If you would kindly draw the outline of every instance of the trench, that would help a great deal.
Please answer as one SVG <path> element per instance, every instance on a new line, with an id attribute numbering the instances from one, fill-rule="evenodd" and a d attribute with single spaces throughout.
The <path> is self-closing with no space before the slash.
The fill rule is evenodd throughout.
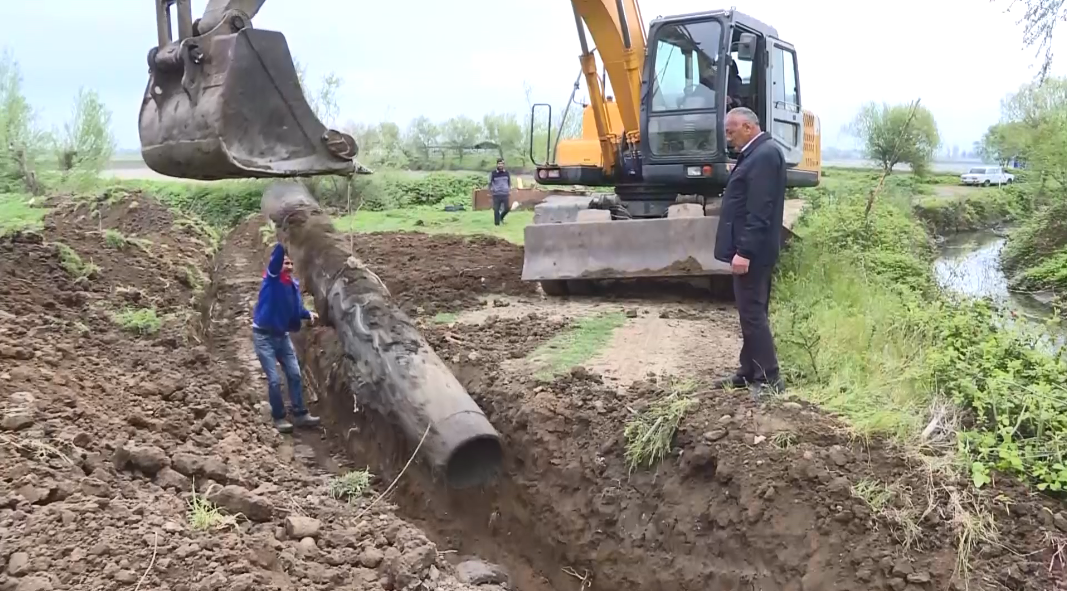
<path id="1" fill-rule="evenodd" d="M 1067 344 L 1067 331 L 1064 327 L 1047 323 L 1056 314 L 1051 304 L 1051 294 L 1041 293 L 1021 293 L 1010 289 L 1010 281 L 1000 266 L 1000 256 L 1007 240 L 1003 232 L 985 230 L 955 234 L 941 244 L 934 266 L 935 275 L 942 287 L 951 292 L 970 297 L 990 299 L 1002 312 L 1001 318 L 1003 323 L 1021 329 L 1034 337 L 1038 345 L 1053 352 Z"/>

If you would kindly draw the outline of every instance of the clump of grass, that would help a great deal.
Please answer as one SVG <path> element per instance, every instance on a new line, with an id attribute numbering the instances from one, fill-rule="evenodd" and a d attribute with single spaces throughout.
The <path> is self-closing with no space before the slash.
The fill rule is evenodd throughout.
<path id="1" fill-rule="evenodd" d="M 329 494 L 332 498 L 344 500 L 350 503 L 361 497 L 370 489 L 371 478 L 371 474 L 367 469 L 348 472 L 343 475 L 333 478 L 329 482 Z"/>
<path id="2" fill-rule="evenodd" d="M 99 273 L 99 267 L 92 262 L 85 263 L 74 249 L 65 244 L 57 242 L 55 245 L 61 265 L 68 275 L 75 279 L 84 278 L 91 279 L 96 277 Z"/>
<path id="3" fill-rule="evenodd" d="M 873 514 L 887 521 L 893 528 L 893 534 L 905 549 L 910 549 L 918 543 L 922 535 L 922 531 L 918 524 L 917 512 L 906 489 L 902 490 L 897 487 L 867 479 L 865 479 L 851 486 L 851 492 L 852 496 L 861 500 L 870 508 Z"/>
<path id="4" fill-rule="evenodd" d="M 957 553 L 955 575 L 965 581 L 969 576 L 972 552 L 982 543 L 997 543 L 999 536 L 999 531 L 992 513 L 982 508 L 972 496 L 953 488 L 948 488 L 950 521 L 955 531 L 957 539 Z"/>
<path id="5" fill-rule="evenodd" d="M 150 248 L 153 244 L 152 241 L 144 238 L 130 237 L 126 239 L 129 243 L 135 245 L 147 254 L 150 254 Z"/>
<path id="6" fill-rule="evenodd" d="M 104 232 L 104 241 L 106 246 L 115 249 L 123 249 L 129 242 L 127 238 L 117 230 L 109 229 Z"/>
<path id="7" fill-rule="evenodd" d="M 433 318 L 433 322 L 437 324 L 450 324 L 456 321 L 458 317 L 458 315 L 454 313 L 447 313 L 444 312 L 436 314 Z"/>
<path id="8" fill-rule="evenodd" d="M 1050 573 L 1058 566 L 1062 569 L 1067 567 L 1067 537 L 1062 536 L 1046 531 L 1044 535 L 1044 542 L 1050 546 L 1052 552 L 1052 556 L 1048 568 Z"/>
<path id="9" fill-rule="evenodd" d="M 184 278 L 184 283 L 189 287 L 197 291 L 202 290 L 204 286 L 209 280 L 205 273 L 200 268 L 190 264 L 185 266 L 183 270 Z"/>
<path id="10" fill-rule="evenodd" d="M 867 479 L 865 479 L 851 486 L 851 495 L 865 502 L 874 513 L 881 513 L 891 501 L 893 497 L 893 491 L 885 484 Z"/>
<path id="11" fill-rule="evenodd" d="M 266 246 L 274 244 L 276 240 L 276 231 L 274 223 L 268 219 L 265 224 L 259 227 L 259 233 L 262 244 Z"/>
<path id="12" fill-rule="evenodd" d="M 797 436 L 791 432 L 784 431 L 775 433 L 771 438 L 771 443 L 780 449 L 789 449 L 796 445 L 797 440 Z"/>
<path id="13" fill-rule="evenodd" d="M 202 219 L 195 217 L 182 217 L 177 219 L 173 223 L 174 229 L 179 231 L 184 230 L 188 230 L 194 238 L 201 241 L 207 248 L 207 252 L 211 254 L 217 251 L 220 241 L 220 234 L 216 229 Z"/>
<path id="14" fill-rule="evenodd" d="M 236 516 L 226 515 L 222 513 L 218 507 L 203 495 L 197 494 L 194 485 L 188 505 L 189 509 L 187 516 L 191 528 L 198 531 L 207 531 L 229 527 L 236 529 L 238 525 Z"/>
<path id="15" fill-rule="evenodd" d="M 162 321 L 153 308 L 127 308 L 111 315 L 112 321 L 124 330 L 141 335 L 148 335 L 153 334 L 159 331 L 162 325 Z"/>
<path id="16" fill-rule="evenodd" d="M 695 398 L 685 397 L 676 392 L 654 402 L 645 410 L 639 413 L 627 423 L 624 433 L 626 444 L 625 456 L 631 472 L 640 467 L 652 467 L 670 451 L 673 438 L 684 415 L 697 402 Z"/>

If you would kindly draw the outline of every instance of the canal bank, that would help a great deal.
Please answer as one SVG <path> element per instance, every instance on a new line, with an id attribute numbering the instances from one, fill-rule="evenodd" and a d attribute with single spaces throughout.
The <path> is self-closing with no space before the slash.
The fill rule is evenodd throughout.
<path id="1" fill-rule="evenodd" d="M 1067 329 L 1051 321 L 1056 317 L 1049 293 L 1023 293 L 1010 290 L 1010 281 L 1001 268 L 1000 257 L 1007 240 L 1005 232 L 986 230 L 956 234 L 947 238 L 940 246 L 934 265 L 935 276 L 942 287 L 950 292 L 969 297 L 988 299 L 1004 312 L 1003 316 L 1007 324 L 1013 325 L 1039 338 L 1045 345 L 1054 349 L 1063 346 L 1067 340 Z"/>

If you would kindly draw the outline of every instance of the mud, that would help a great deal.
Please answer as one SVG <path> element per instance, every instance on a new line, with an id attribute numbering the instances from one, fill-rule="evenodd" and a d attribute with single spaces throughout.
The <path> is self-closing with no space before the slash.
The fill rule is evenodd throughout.
<path id="1" fill-rule="evenodd" d="M 1005 483 L 978 496 L 968 482 L 954 481 L 937 456 L 925 457 L 880 441 L 852 438 L 842 425 L 806 405 L 790 401 L 754 402 L 745 394 L 698 390 L 689 394 L 699 401 L 682 422 L 670 455 L 653 470 L 630 470 L 624 458 L 624 426 L 634 414 L 679 386 L 669 380 L 637 380 L 624 389 L 581 367 L 548 383 L 508 367 L 568 324 L 552 314 L 511 315 L 479 310 L 477 324 L 462 322 L 425 327 L 428 341 L 449 364 L 504 437 L 506 478 L 476 493 L 443 490 L 416 464 L 400 475 L 413 450 L 372 415 L 353 407 L 345 384 L 328 382 L 322 374 L 339 356 L 328 332 L 315 332 L 302 349 L 320 388 L 320 404 L 335 449 L 368 464 L 388 481 L 398 477 L 395 499 L 404 515 L 447 546 L 508 565 L 518 589 L 667 589 L 778 590 L 1067 589 L 1062 555 L 1056 554 L 1067 530 L 1067 513 L 1060 503 Z M 707 312 L 675 310 L 677 316 L 708 322 Z M 992 517 L 995 531 L 978 527 Z"/>
<path id="2" fill-rule="evenodd" d="M 483 236 L 456 236 L 398 232 L 375 234 L 360 234 L 353 239 L 355 254 L 381 277 L 401 308 L 411 316 L 432 315 L 443 312 L 452 312 L 477 306 L 490 294 L 502 294 L 523 297 L 537 297 L 537 284 L 521 281 L 522 248 L 500 239 Z"/>
<path id="3" fill-rule="evenodd" d="M 210 296 L 227 293 L 185 273 L 191 267 L 211 275 L 214 238 L 139 195 L 131 201 L 82 203 L 63 202 L 41 232 L 0 237 L 0 423 L 0 590 L 138 590 L 469 589 L 422 531 L 395 517 L 388 502 L 369 507 L 372 493 L 349 504 L 328 496 L 327 474 L 303 458 L 300 442 L 277 434 L 252 406 L 264 393 L 238 352 L 248 348 L 240 302 L 220 307 L 235 313 L 223 324 Z M 153 307 L 163 321 L 157 333 L 139 335 L 120 329 L 111 314 L 128 306 Z M 214 501 L 229 518 L 201 531 L 189 520 L 193 490 Z M 72 276 L 60 263 L 58 241 L 99 268 L 87 278 Z M 149 241 L 109 247 L 103 231 L 110 229 Z M 254 280 L 244 286 L 255 294 Z"/>

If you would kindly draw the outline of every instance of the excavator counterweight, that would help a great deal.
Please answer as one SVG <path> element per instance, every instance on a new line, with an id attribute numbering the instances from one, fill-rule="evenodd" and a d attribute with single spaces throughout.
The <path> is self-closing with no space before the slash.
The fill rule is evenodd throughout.
<path id="1" fill-rule="evenodd" d="M 285 37 L 279 32 L 253 29 L 250 15 L 238 8 L 228 9 L 225 3 L 212 1 L 203 19 L 192 22 L 188 0 L 156 0 L 159 44 L 148 53 L 149 77 L 139 116 L 139 129 L 143 158 L 150 169 L 167 176 L 203 180 L 306 176 L 368 172 L 354 160 L 359 150 L 351 136 L 324 126 L 305 99 Z M 171 39 L 171 4 L 177 4 L 178 39 Z M 234 2 L 230 4 L 255 12 L 263 2 Z M 203 24 L 214 24 L 210 31 L 199 31 Z"/>

